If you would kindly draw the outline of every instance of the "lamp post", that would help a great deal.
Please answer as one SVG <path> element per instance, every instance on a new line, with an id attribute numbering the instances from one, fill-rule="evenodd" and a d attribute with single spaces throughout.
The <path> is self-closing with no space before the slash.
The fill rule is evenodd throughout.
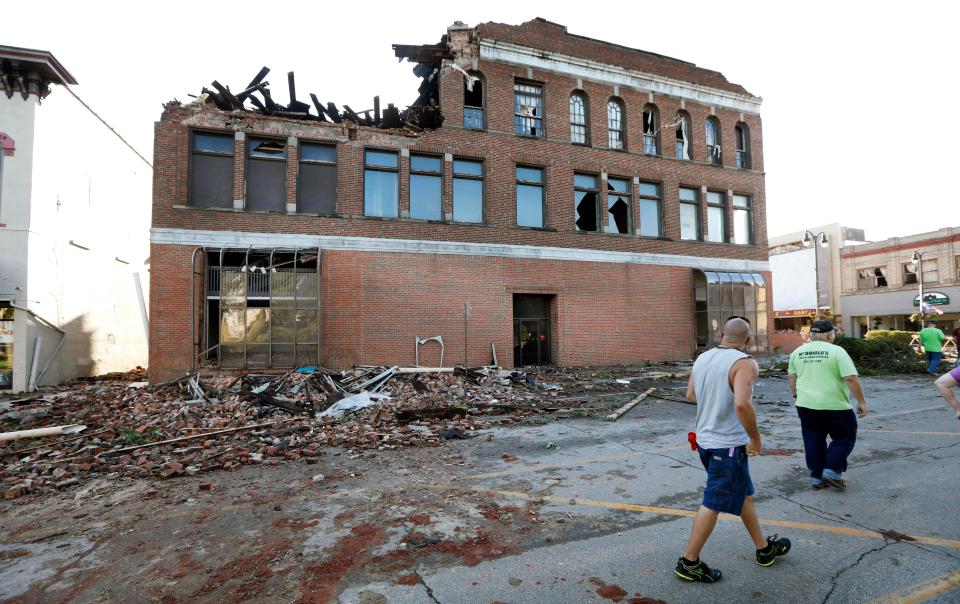
<path id="1" fill-rule="evenodd" d="M 828 244 L 827 236 L 823 231 L 815 235 L 811 231 L 806 230 L 802 243 L 804 247 L 811 247 L 818 240 L 821 248 L 827 248 Z M 815 289 L 816 293 L 815 314 L 815 320 L 820 320 L 820 293 L 819 270 L 819 251 L 814 248 L 815 270 Z"/>
<path id="2" fill-rule="evenodd" d="M 919 319 L 920 329 L 923 329 L 924 311 L 923 277 L 922 264 L 924 253 L 919 251 L 915 250 L 911 258 L 911 264 L 916 266 L 916 272 L 918 284 L 919 296 L 919 301 L 918 305 L 920 317 Z"/>

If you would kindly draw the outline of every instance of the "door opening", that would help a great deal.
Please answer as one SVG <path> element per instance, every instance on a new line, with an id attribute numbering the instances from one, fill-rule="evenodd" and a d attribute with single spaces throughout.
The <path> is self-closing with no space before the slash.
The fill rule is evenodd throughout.
<path id="1" fill-rule="evenodd" d="M 551 365 L 551 332 L 550 305 L 552 296 L 515 294 L 513 300 L 514 328 L 514 365 L 518 367 L 536 365 Z"/>

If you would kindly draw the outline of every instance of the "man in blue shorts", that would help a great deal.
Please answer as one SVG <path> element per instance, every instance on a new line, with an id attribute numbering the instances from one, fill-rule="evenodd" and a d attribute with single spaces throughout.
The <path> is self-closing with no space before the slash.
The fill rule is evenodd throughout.
<path id="1" fill-rule="evenodd" d="M 723 573 L 710 567 L 699 558 L 700 552 L 712 532 L 720 512 L 729 513 L 740 517 L 756 547 L 757 563 L 765 567 L 773 565 L 777 557 L 786 554 L 791 548 L 790 540 L 776 536 L 763 538 L 753 500 L 754 488 L 749 474 L 748 457 L 761 453 L 761 439 L 752 402 L 752 385 L 758 376 L 757 362 L 744 351 L 750 343 L 749 322 L 736 316 L 724 323 L 719 346 L 704 353 L 695 361 L 687 389 L 687 399 L 697 403 L 696 440 L 701 460 L 707 472 L 707 483 L 702 504 L 694 518 L 693 528 L 683 555 L 678 561 L 675 571 L 679 578 L 686 580 L 713 583 L 721 579 Z"/>

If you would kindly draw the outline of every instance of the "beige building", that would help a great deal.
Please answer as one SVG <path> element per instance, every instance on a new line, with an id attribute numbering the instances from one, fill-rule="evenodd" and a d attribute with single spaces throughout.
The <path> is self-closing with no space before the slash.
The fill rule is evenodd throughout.
<path id="1" fill-rule="evenodd" d="M 841 259 L 842 303 L 844 310 L 844 327 L 850 335 L 860 336 L 871 329 L 917 329 L 919 325 L 909 318 L 920 310 L 920 293 L 922 289 L 928 317 L 937 319 L 939 326 L 948 333 L 960 324 L 960 227 L 950 227 L 936 231 L 843 248 L 840 252 Z"/>

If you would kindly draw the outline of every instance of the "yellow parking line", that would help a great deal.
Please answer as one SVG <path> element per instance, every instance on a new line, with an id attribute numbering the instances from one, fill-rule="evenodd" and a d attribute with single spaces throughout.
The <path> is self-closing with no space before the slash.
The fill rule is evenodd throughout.
<path id="1" fill-rule="evenodd" d="M 956 570 L 905 588 L 871 601 L 867 604 L 918 604 L 960 588 L 960 570 Z"/>
<path id="2" fill-rule="evenodd" d="M 479 488 L 472 488 L 451 484 L 436 483 L 428 486 L 432 488 L 459 490 L 493 494 L 505 497 L 529 500 L 539 500 L 602 508 L 676 516 L 693 517 L 696 511 L 674 508 L 615 502 L 600 501 L 582 498 L 535 494 L 526 492 Z M 886 536 L 876 531 L 848 527 L 798 522 L 786 520 L 765 519 L 759 520 L 763 525 L 831 533 L 848 536 L 884 540 Z M 916 542 L 933 545 L 960 549 L 960 540 L 945 539 L 925 536 L 906 536 Z M 729 521 L 740 521 L 739 517 L 727 514 L 720 514 L 720 520 Z"/>
<path id="3" fill-rule="evenodd" d="M 913 431 L 904 431 L 881 429 L 859 429 L 858 432 L 888 433 L 895 434 L 925 435 L 950 436 L 960 436 L 960 432 L 935 432 Z"/>

